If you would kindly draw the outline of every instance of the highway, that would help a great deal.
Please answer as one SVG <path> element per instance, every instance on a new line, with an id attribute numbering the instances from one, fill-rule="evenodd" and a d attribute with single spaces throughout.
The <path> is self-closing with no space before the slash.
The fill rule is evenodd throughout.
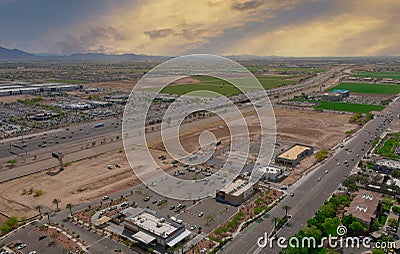
<path id="1" fill-rule="evenodd" d="M 121 118 L 111 118 L 89 123 L 83 123 L 72 126 L 25 135 L 24 138 L 27 146 L 23 149 L 13 147 L 12 144 L 21 144 L 22 137 L 13 137 L 0 141 L 0 163 L 5 165 L 8 160 L 13 159 L 17 159 L 17 164 L 11 168 L 3 166 L 0 170 L 0 182 L 5 181 L 57 166 L 58 162 L 50 156 L 53 151 L 64 153 L 64 164 L 91 156 L 119 149 L 122 147 L 121 136 Z M 304 89 L 308 89 L 325 81 L 332 77 L 337 83 L 337 76 L 343 72 L 343 68 L 335 68 L 298 84 L 294 86 L 290 86 L 273 89 L 267 91 L 268 94 L 273 94 L 277 92 L 295 93 Z M 243 113 L 249 108 L 253 108 L 245 104 L 240 106 Z M 199 124 L 205 121 L 211 122 L 214 118 L 196 120 Z M 98 128 L 94 128 L 94 124 L 103 122 L 105 126 Z M 133 130 L 133 136 L 141 133 Z M 155 131 L 160 126 L 155 125 Z M 192 125 L 193 121 L 187 125 Z M 119 136 L 118 141 L 115 136 Z"/>
<path id="2" fill-rule="evenodd" d="M 24 136 L 23 139 L 27 145 L 23 150 L 12 146 L 12 151 L 19 154 L 22 154 L 26 152 L 29 153 L 39 150 L 44 150 L 38 146 L 41 145 L 45 142 L 45 147 L 50 148 L 58 149 L 58 147 L 63 147 L 71 143 L 75 144 L 84 140 L 86 143 L 93 139 L 95 139 L 101 136 L 109 134 L 113 132 L 117 134 L 121 132 L 120 123 L 118 123 L 117 119 L 113 118 L 114 119 L 101 120 L 91 123 L 83 123 L 68 127 L 34 133 Z M 12 155 L 9 149 L 12 144 L 22 145 L 22 136 L 2 140 L 0 143 L 0 158 L 6 158 Z M 105 123 L 104 127 L 96 128 L 93 127 L 95 123 L 101 123 L 99 122 Z"/>
<path id="3" fill-rule="evenodd" d="M 370 148 L 369 142 L 375 138 L 375 134 L 379 136 L 381 132 L 389 123 L 388 119 L 392 117 L 395 119 L 400 112 L 400 102 L 397 97 L 394 102 L 390 104 L 385 117 L 377 116 L 369 122 L 349 140 L 343 144 L 344 146 L 338 149 L 332 157 L 312 172 L 299 180 L 299 182 L 289 188 L 287 193 L 294 193 L 294 196 L 287 195 L 280 203 L 271 210 L 269 218 L 260 223 L 255 226 L 250 226 L 237 235 L 234 239 L 221 249 L 218 253 L 235 253 L 239 254 L 248 253 L 278 253 L 279 249 L 277 247 L 271 250 L 267 247 L 264 249 L 259 248 L 256 240 L 267 232 L 269 236 L 273 229 L 272 218 L 277 217 L 282 218 L 286 212 L 281 208 L 287 205 L 290 207 L 289 213 L 292 217 L 288 225 L 278 232 L 277 237 L 283 236 L 289 238 L 298 232 L 323 204 L 332 194 L 336 190 L 340 183 L 351 170 L 366 153 Z M 349 164 L 348 168 L 343 164 L 346 159 Z M 340 165 L 336 165 L 339 161 Z M 328 173 L 324 172 L 328 169 Z M 317 178 L 321 178 L 320 182 Z M 381 130 L 377 131 L 378 127 Z"/>

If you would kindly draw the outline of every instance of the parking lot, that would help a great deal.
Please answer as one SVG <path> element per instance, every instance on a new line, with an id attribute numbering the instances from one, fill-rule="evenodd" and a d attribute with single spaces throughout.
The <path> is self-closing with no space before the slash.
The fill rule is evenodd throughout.
<path id="1" fill-rule="evenodd" d="M 237 208 L 229 205 L 220 203 L 215 201 L 214 198 L 207 198 L 198 202 L 187 209 L 179 213 L 176 217 L 184 222 L 188 228 L 194 225 L 198 227 L 202 226 L 202 232 L 208 233 L 210 232 L 219 225 L 228 220 L 231 216 L 235 214 L 237 210 Z M 204 215 L 199 216 L 201 212 Z"/>
<path id="2" fill-rule="evenodd" d="M 237 208 L 230 205 L 217 202 L 213 197 L 206 198 L 199 201 L 179 201 L 174 199 L 166 198 L 144 187 L 139 187 L 132 195 L 128 195 L 127 199 L 130 204 L 135 203 L 138 208 L 147 208 L 157 212 L 160 216 L 168 218 L 174 217 L 179 223 L 180 219 L 187 229 L 191 229 L 193 233 L 198 233 L 197 228 L 202 227 L 202 232 L 206 233 L 210 232 L 236 213 Z M 124 209 L 119 206 L 116 206 L 117 210 L 113 209 L 103 209 L 106 210 L 102 215 L 106 215 L 115 214 L 119 210 Z M 93 219 L 97 219 L 100 212 L 97 212 Z M 104 202 L 108 202 L 107 198 Z M 193 226 L 197 226 L 194 229 Z"/>
<path id="3" fill-rule="evenodd" d="M 44 236 L 38 231 L 34 231 L 35 227 L 33 224 L 29 224 L 22 229 L 17 231 L 10 236 L 0 242 L 0 244 L 3 244 L 7 246 L 16 253 L 26 254 L 35 251 L 38 253 L 55 253 L 53 254 L 62 253 L 67 253 L 64 249 L 53 241 L 51 237 L 44 238 L 40 236 Z M 24 247 L 17 251 L 17 246 L 22 246 L 22 244 L 26 244 L 26 247 Z"/>

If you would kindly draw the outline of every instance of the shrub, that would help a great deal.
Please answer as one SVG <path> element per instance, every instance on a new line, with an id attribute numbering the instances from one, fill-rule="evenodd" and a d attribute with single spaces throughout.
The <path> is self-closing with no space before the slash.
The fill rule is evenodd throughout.
<path id="1" fill-rule="evenodd" d="M 34 197 L 38 197 L 42 195 L 43 193 L 43 191 L 39 189 L 40 190 L 36 190 L 34 194 Z"/>
<path id="2" fill-rule="evenodd" d="M 324 149 L 320 151 L 315 154 L 315 159 L 318 161 L 316 162 L 320 162 L 327 158 L 328 154 L 328 150 Z"/>

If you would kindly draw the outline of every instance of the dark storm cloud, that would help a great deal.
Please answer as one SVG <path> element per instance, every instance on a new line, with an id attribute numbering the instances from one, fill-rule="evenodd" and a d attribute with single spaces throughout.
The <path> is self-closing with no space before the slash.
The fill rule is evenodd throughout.
<path id="1" fill-rule="evenodd" d="M 98 44 L 99 41 L 118 41 L 127 39 L 123 34 L 119 32 L 116 28 L 110 26 L 108 27 L 95 27 L 88 30 L 88 32 L 79 36 L 74 36 L 70 35 L 66 37 L 62 40 L 55 43 L 55 49 L 58 53 L 67 54 L 91 51 L 87 49 Z M 95 52 L 105 53 L 106 47 L 104 46 L 102 47 L 96 46 Z"/>
<path id="2" fill-rule="evenodd" d="M 168 36 L 174 33 L 172 29 L 158 29 L 156 30 L 144 31 L 144 34 L 148 36 L 151 39 L 163 38 Z"/>
<path id="3" fill-rule="evenodd" d="M 254 9 L 258 7 L 264 3 L 264 1 L 260 0 L 251 0 L 241 3 L 232 3 L 231 8 L 232 6 L 232 9 L 241 11 L 242 10 L 247 10 Z"/>

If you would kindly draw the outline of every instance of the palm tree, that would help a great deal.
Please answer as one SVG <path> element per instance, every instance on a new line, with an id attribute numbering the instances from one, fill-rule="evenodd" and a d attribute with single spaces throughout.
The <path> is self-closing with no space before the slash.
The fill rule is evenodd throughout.
<path id="1" fill-rule="evenodd" d="M 288 211 L 292 208 L 287 205 L 285 205 L 281 208 L 285 211 L 285 217 L 289 216 L 288 215 Z"/>
<path id="2" fill-rule="evenodd" d="M 73 205 L 70 203 L 69 202 L 66 206 L 67 209 L 69 209 L 71 217 L 73 216 L 72 209 Z"/>
<path id="3" fill-rule="evenodd" d="M 182 253 L 183 254 L 183 251 L 184 247 L 183 243 L 179 242 L 177 245 L 178 253 Z"/>
<path id="4" fill-rule="evenodd" d="M 36 205 L 34 209 L 37 210 L 38 210 L 38 211 L 41 216 L 41 207 L 42 206 L 38 205 L 37 206 Z"/>
<path id="5" fill-rule="evenodd" d="M 50 225 L 51 224 L 50 219 L 50 213 L 49 212 L 45 212 L 45 216 L 46 214 L 48 219 L 48 224 Z"/>
<path id="6" fill-rule="evenodd" d="M 55 200 L 54 198 L 52 202 L 55 206 L 56 204 L 56 211 L 58 211 L 59 207 L 59 203 L 61 202 L 60 199 L 55 198 Z"/>
<path id="7" fill-rule="evenodd" d="M 276 233 L 277 227 L 277 225 L 280 220 L 281 219 L 277 217 L 273 217 L 272 220 L 274 223 L 274 231 L 273 229 L 274 233 Z"/>

